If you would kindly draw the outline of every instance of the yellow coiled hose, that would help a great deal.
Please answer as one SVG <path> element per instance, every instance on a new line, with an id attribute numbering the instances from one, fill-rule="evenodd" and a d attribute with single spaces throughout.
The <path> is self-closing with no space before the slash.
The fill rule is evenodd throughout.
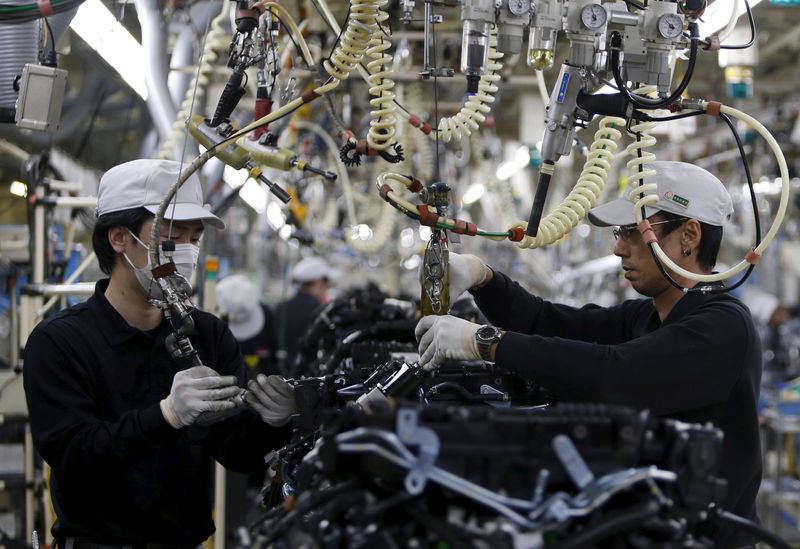
<path id="1" fill-rule="evenodd" d="M 494 94 L 499 90 L 496 84 L 501 78 L 499 73 L 503 66 L 500 60 L 504 55 L 497 51 L 497 30 L 493 28 L 490 36 L 487 67 L 485 74 L 481 76 L 477 93 L 469 97 L 456 115 L 440 119 L 438 126 L 438 134 L 445 143 L 455 139 L 459 140 L 477 130 L 488 114 L 495 99 Z M 430 132 L 430 137 L 436 139 L 436 132 Z"/>
<path id="2" fill-rule="evenodd" d="M 596 133 L 589 154 L 577 183 L 569 194 L 556 209 L 542 220 L 536 237 L 526 236 L 517 245 L 522 248 L 540 248 L 555 242 L 567 234 L 585 217 L 588 210 L 593 207 L 603 190 L 613 158 L 613 154 L 618 147 L 617 142 L 621 136 L 620 128 L 625 126 L 625 119 L 613 117 L 605 117 L 600 123 L 600 127 Z M 518 221 L 509 228 L 520 227 L 524 229 L 528 224 L 523 221 Z"/>
<path id="3" fill-rule="evenodd" d="M 377 150 L 384 150 L 388 148 L 396 134 L 396 106 L 394 102 L 395 94 L 393 90 L 395 83 L 389 77 L 393 72 L 391 68 L 392 56 L 387 52 L 391 47 L 391 43 L 381 30 L 373 33 L 366 54 L 371 60 L 367 65 L 370 86 L 369 93 L 374 98 L 369 101 L 372 107 L 371 114 L 370 128 L 367 137 L 367 142 L 370 148 Z M 379 27 L 388 20 L 389 16 L 383 9 L 389 0 L 378 0 L 377 5 L 377 23 Z"/>
<path id="4" fill-rule="evenodd" d="M 655 122 L 638 122 L 630 127 L 631 131 L 638 138 L 627 147 L 626 152 L 632 157 L 626 164 L 629 171 L 628 184 L 632 187 L 629 197 L 636 211 L 635 215 L 637 221 L 641 221 L 641 207 L 657 203 L 659 199 L 657 194 L 652 193 L 657 190 L 657 184 L 644 184 L 643 179 L 654 175 L 655 171 L 645 167 L 657 159 L 654 153 L 646 149 L 655 145 L 658 140 L 648 133 L 655 126 Z M 647 95 L 658 89 L 654 86 L 644 86 L 635 90 L 634 93 L 641 95 Z"/>

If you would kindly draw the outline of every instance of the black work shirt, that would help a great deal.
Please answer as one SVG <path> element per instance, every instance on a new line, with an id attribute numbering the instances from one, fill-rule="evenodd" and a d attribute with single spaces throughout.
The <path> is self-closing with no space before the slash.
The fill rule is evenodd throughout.
<path id="1" fill-rule="evenodd" d="M 490 322 L 508 331 L 496 348 L 496 364 L 537 382 L 565 399 L 619 404 L 649 410 L 655 415 L 693 423 L 711 422 L 725 433 L 719 474 L 727 480 L 728 486 L 723 508 L 745 518 L 755 519 L 755 500 L 760 484 L 762 471 L 757 408 L 762 364 L 761 345 L 748 309 L 738 300 L 728 294 L 684 294 L 662 323 L 650 299 L 630 300 L 609 308 L 592 305 L 576 308 L 548 302 L 531 294 L 501 273 L 495 272 L 492 280 L 484 287 L 472 291 L 477 303 Z M 753 542 L 746 538 L 737 538 L 733 532 L 719 532 L 714 540 L 719 547 L 741 546 Z"/>
<path id="2" fill-rule="evenodd" d="M 277 324 L 278 344 L 280 349 L 286 350 L 286 364 L 291 365 L 297 355 L 300 341 L 310 326 L 322 304 L 313 296 L 304 292 L 298 292 L 292 298 L 278 305 L 275 316 Z"/>
<path id="3" fill-rule="evenodd" d="M 264 453 L 287 442 L 288 431 L 270 427 L 248 409 L 232 418 L 209 427 L 191 426 L 176 431 L 164 420 L 158 402 L 168 396 L 177 367 L 163 345 L 170 328 L 165 320 L 157 331 L 145 332 L 129 326 L 103 295 L 109 280 L 98 281 L 94 295 L 86 302 L 56 314 L 40 323 L 29 337 L 25 350 L 24 383 L 35 447 L 52 469 L 51 493 L 57 518 L 52 530 L 56 538 L 77 537 L 108 544 L 164 543 L 194 548 L 215 532 L 212 520 L 212 475 L 213 459 L 234 470 L 253 470 L 261 465 Z M 241 386 L 245 380 L 245 371 L 237 343 L 228 329 L 213 315 L 194 310 L 195 334 L 189 337 L 203 363 L 224 375 L 236 375 Z"/>
<path id="4" fill-rule="evenodd" d="M 239 345 L 250 379 L 254 379 L 259 374 L 271 375 L 280 373 L 277 364 L 276 353 L 277 347 L 273 314 L 268 306 L 260 303 L 264 316 L 264 325 L 259 333 L 246 340 L 238 340 Z"/>

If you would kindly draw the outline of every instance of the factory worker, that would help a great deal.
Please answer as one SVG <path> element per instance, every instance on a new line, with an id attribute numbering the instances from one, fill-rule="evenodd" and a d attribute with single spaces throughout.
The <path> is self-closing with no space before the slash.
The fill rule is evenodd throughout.
<path id="1" fill-rule="evenodd" d="M 128 162 L 108 170 L 100 180 L 93 245 L 101 270 L 110 277 L 97 282 L 95 293 L 87 301 L 51 316 L 36 326 L 25 347 L 24 381 L 34 446 L 52 469 L 51 494 L 56 517 L 52 531 L 59 549 L 102 549 L 159 545 L 160 549 L 197 547 L 215 531 L 212 519 L 212 460 L 242 472 L 260 466 L 266 453 L 287 443 L 290 433 L 286 424 L 296 409 L 291 387 L 277 376 L 247 384 L 246 406 L 239 397 L 246 382 L 245 368 L 235 338 L 221 320 L 200 310 L 191 311 L 195 329 L 189 338 L 204 365 L 185 369 L 174 361 L 164 344 L 171 330 L 160 309 L 150 302 L 163 296 L 153 282 L 148 250 L 155 210 L 180 173 L 179 162 L 147 159 Z M 173 260 L 180 275 L 190 280 L 197 262 L 201 237 L 205 228 L 224 229 L 224 223 L 203 207 L 200 180 L 193 174 L 178 191 L 161 228 L 161 238 L 175 241 Z"/>
<path id="2" fill-rule="evenodd" d="M 313 321 L 320 306 L 328 301 L 328 295 L 331 285 L 338 277 L 338 271 L 334 269 L 323 259 L 317 256 L 312 256 L 299 260 L 291 270 L 291 280 L 297 287 L 296 293 L 288 300 L 278 305 L 275 316 L 276 320 L 279 355 L 283 360 L 284 368 L 289 368 L 297 354 L 300 341 Z"/>
<path id="3" fill-rule="evenodd" d="M 249 378 L 254 378 L 260 373 L 269 375 L 278 373 L 276 358 L 277 347 L 273 314 L 268 306 L 262 302 L 259 289 L 242 274 L 234 274 L 225 277 L 216 284 L 216 303 L 223 320 L 227 322 L 229 328 L 238 342 L 249 374 Z"/>
<path id="4" fill-rule="evenodd" d="M 685 293 L 671 285 L 659 269 L 635 224 L 632 201 L 622 198 L 591 209 L 588 219 L 598 227 L 612 226 L 616 240 L 614 252 L 620 258 L 624 276 L 645 299 L 631 300 L 606 308 L 592 305 L 576 308 L 547 301 L 526 291 L 509 277 L 488 267 L 477 256 L 450 254 L 450 296 L 469 290 L 491 324 L 482 326 L 450 316 L 427 316 L 416 327 L 422 366 L 434 370 L 444 359 L 486 359 L 548 388 L 563 400 L 601 402 L 651 410 L 652 415 L 696 423 L 711 422 L 725 433 L 719 475 L 728 481 L 722 508 L 748 519 L 756 519 L 755 500 L 762 474 L 757 407 L 761 374 L 761 346 L 748 308 L 728 293 Z M 705 170 L 687 163 L 658 161 L 646 166 L 656 172 L 644 182 L 657 185 L 658 202 L 645 210 L 662 250 L 678 265 L 695 273 L 711 273 L 719 250 L 724 224 L 731 218 L 732 201 L 722 182 Z M 753 542 L 748 536 L 722 527 L 711 533 L 716 547 L 741 547 Z M 672 277 L 682 287 L 693 287 L 697 283 L 673 273 Z"/>

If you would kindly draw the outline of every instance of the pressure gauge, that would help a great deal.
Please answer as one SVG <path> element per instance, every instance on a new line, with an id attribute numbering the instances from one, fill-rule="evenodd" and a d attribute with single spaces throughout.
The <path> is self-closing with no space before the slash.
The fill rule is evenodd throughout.
<path id="1" fill-rule="evenodd" d="M 510 13 L 516 16 L 521 16 L 529 11 L 530 7 L 530 0 L 508 0 L 508 8 Z"/>
<path id="2" fill-rule="evenodd" d="M 590 30 L 597 30 L 603 27 L 607 20 L 607 11 L 599 4 L 590 4 L 583 7 L 581 11 L 581 21 L 586 28 Z"/>
<path id="3" fill-rule="evenodd" d="M 681 35 L 683 31 L 683 19 L 678 15 L 669 13 L 663 15 L 658 19 L 657 26 L 658 32 L 663 38 L 670 39 L 674 39 Z"/>

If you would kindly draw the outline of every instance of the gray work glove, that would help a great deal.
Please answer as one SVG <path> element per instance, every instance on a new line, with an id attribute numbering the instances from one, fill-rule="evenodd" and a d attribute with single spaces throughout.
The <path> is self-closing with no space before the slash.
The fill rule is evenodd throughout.
<path id="1" fill-rule="evenodd" d="M 233 400 L 242 390 L 236 386 L 236 376 L 221 376 L 211 368 L 204 366 L 197 366 L 180 371 L 175 374 L 169 396 L 160 402 L 162 414 L 167 422 L 175 429 L 194 424 L 203 413 L 225 412 L 234 409 L 237 405 Z"/>
<path id="2" fill-rule="evenodd" d="M 477 360 L 481 358 L 478 350 L 475 335 L 480 325 L 449 315 L 429 315 L 420 320 L 415 329 L 415 337 L 419 343 L 420 365 L 424 370 L 429 371 L 437 369 L 445 360 Z"/>
<path id="3" fill-rule="evenodd" d="M 297 411 L 297 407 L 294 397 L 294 387 L 280 376 L 259 374 L 256 379 L 248 382 L 248 391 L 245 397 L 247 404 L 268 424 L 276 427 L 285 425 Z"/>
<path id="4" fill-rule="evenodd" d="M 490 269 L 477 256 L 470 254 L 461 255 L 453 252 L 449 252 L 449 293 L 451 302 L 453 302 L 464 292 L 474 287 L 484 284 L 487 280 L 490 274 Z M 423 264 L 420 268 L 424 268 Z"/>

